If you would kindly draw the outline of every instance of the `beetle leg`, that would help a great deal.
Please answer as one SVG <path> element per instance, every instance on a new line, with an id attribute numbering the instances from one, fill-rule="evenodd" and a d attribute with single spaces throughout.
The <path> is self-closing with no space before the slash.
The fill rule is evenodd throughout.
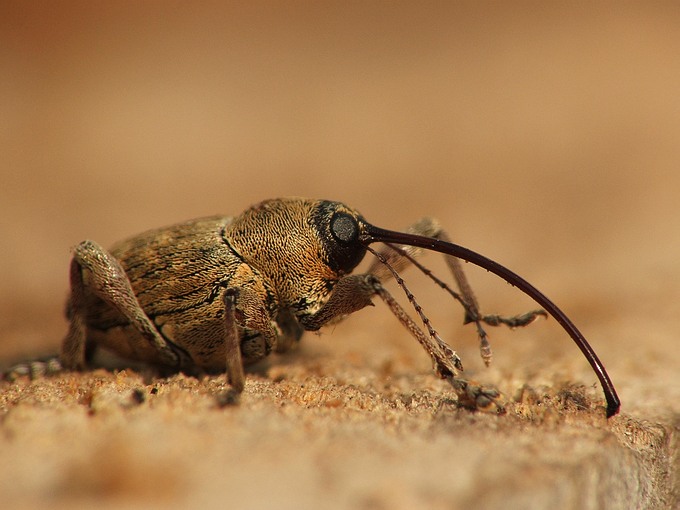
<path id="1" fill-rule="evenodd" d="M 419 264 L 414 260 L 423 253 L 423 249 L 411 246 L 397 245 L 390 245 L 379 252 L 396 271 L 406 268 L 411 264 L 415 264 L 433 280 L 448 291 L 453 297 L 461 303 L 465 310 L 464 324 L 475 322 L 480 342 L 480 351 L 485 364 L 490 365 L 492 353 L 487 334 L 483 327 L 482 323 L 492 326 L 498 326 L 502 324 L 512 328 L 526 326 L 541 316 L 547 317 L 545 310 L 535 310 L 512 317 L 506 317 L 498 315 L 482 315 L 479 309 L 479 304 L 463 270 L 460 259 L 445 255 L 446 262 L 453 275 L 460 293 L 456 293 L 443 282 L 434 276 L 430 271 Z M 438 221 L 432 218 L 425 217 L 410 227 L 408 232 L 450 242 L 449 236 L 442 228 Z M 380 260 L 375 259 L 369 268 L 368 272 L 375 275 L 381 282 L 392 277 L 391 271 Z"/>
<path id="2" fill-rule="evenodd" d="M 328 323 L 341 318 L 368 306 L 372 306 L 371 298 L 376 294 L 375 285 L 379 283 L 376 277 L 370 274 L 356 274 L 342 277 L 335 285 L 329 298 L 326 302 L 316 313 L 301 315 L 297 318 L 306 330 L 315 331 Z"/>
<path id="3" fill-rule="evenodd" d="M 236 307 L 237 289 L 233 288 L 225 289 L 223 297 L 225 308 L 224 320 L 225 330 L 224 334 L 225 340 L 226 362 L 226 366 L 228 381 L 235 391 L 241 393 L 244 387 L 245 378 L 241 354 L 240 337 L 237 325 L 236 312 Z"/>
<path id="4" fill-rule="evenodd" d="M 449 382 L 457 395 L 458 405 L 469 409 L 500 414 L 505 413 L 504 398 L 496 388 L 482 386 L 475 382 L 459 377 L 458 371 L 462 369 L 462 363 L 456 353 L 442 340 L 418 307 L 417 310 L 429 332 L 429 336 L 425 334 L 381 284 L 376 281 L 375 288 L 377 293 L 386 303 L 393 313 L 429 354 L 433 362 L 436 373 L 443 379 Z"/>
<path id="5" fill-rule="evenodd" d="M 27 376 L 31 379 L 35 379 L 44 376 L 58 374 L 64 370 L 58 356 L 50 356 L 43 359 L 32 360 L 15 364 L 4 370 L 0 371 L 0 380 L 4 380 L 13 381 L 21 377 Z"/>
<path id="6" fill-rule="evenodd" d="M 88 307 L 94 297 L 101 300 L 121 314 L 141 336 L 130 335 L 130 342 L 146 341 L 158 353 L 161 363 L 168 366 L 179 368 L 183 365 L 190 364 L 190 360 L 183 359 L 184 355 L 178 352 L 161 336 L 153 323 L 142 310 L 124 270 L 115 258 L 93 241 L 85 241 L 76 246 L 70 268 L 71 295 L 70 300 L 70 323 L 69 330 L 63 342 L 60 359 L 66 369 L 82 369 L 86 366 L 87 330 L 87 321 Z M 148 350 L 148 344 L 139 348 Z"/>
<path id="7" fill-rule="evenodd" d="M 278 348 L 278 341 L 281 337 L 281 333 L 272 321 L 261 293 L 251 286 L 252 282 L 230 286 L 224 291 L 223 298 L 225 309 L 225 335 L 226 367 L 230 384 L 239 393 L 243 390 L 245 378 L 243 368 L 244 363 L 253 363 L 265 357 L 273 350 Z M 253 336 L 243 336 L 249 333 L 253 332 Z"/>
<path id="8" fill-rule="evenodd" d="M 244 340 L 242 337 L 240 346 L 244 363 L 253 363 L 267 356 L 276 348 L 279 334 L 272 321 L 264 301 L 255 289 L 248 286 L 230 286 L 225 292 L 225 304 L 228 297 L 232 302 L 235 324 L 248 331 L 254 333 L 251 338 Z"/>
<path id="9" fill-rule="evenodd" d="M 289 309 L 283 309 L 278 312 L 276 320 L 280 333 L 277 339 L 276 347 L 275 349 L 277 353 L 281 353 L 286 352 L 299 342 L 303 332 L 304 331 L 295 317 Z"/>
<path id="10" fill-rule="evenodd" d="M 347 275 L 336 284 L 328 301 L 316 314 L 301 317 L 300 321 L 306 329 L 314 330 L 333 320 L 372 304 L 370 299 L 375 295 L 381 296 L 392 312 L 421 345 L 432 359 L 436 373 L 451 384 L 458 397 L 459 404 L 474 409 L 499 413 L 503 412 L 502 396 L 496 389 L 486 388 L 456 376 L 462 367 L 459 357 L 439 336 L 430 324 L 428 319 L 421 313 L 421 317 L 428 330 L 429 336 L 421 329 L 382 285 L 378 279 L 372 274 Z M 423 311 L 414 303 L 418 312 Z"/>

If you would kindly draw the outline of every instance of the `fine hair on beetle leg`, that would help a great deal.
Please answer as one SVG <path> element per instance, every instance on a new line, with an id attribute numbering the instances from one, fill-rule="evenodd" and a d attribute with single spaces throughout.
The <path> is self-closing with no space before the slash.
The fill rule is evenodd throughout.
<path id="1" fill-rule="evenodd" d="M 406 295 L 409 301 L 417 312 L 428 331 L 429 337 L 418 326 L 377 279 L 374 284 L 374 290 L 385 302 L 393 313 L 417 340 L 430 356 L 434 364 L 436 373 L 451 385 L 458 397 L 458 405 L 473 410 L 503 414 L 505 410 L 502 397 L 499 391 L 494 388 L 487 388 L 458 377 L 458 372 L 463 370 L 462 363 L 456 353 L 443 341 L 435 330 L 403 280 L 382 254 L 369 247 L 367 249 L 377 257 L 389 270 Z"/>
<path id="2" fill-rule="evenodd" d="M 408 260 L 417 268 L 461 304 L 465 311 L 465 317 L 469 320 L 475 322 L 480 342 L 480 354 L 486 366 L 490 366 L 493 355 L 486 331 L 482 327 L 478 309 L 474 297 L 471 298 L 469 303 L 462 295 L 456 292 L 445 282 L 437 277 L 433 272 L 418 261 L 412 256 L 403 247 L 390 243 L 384 243 L 390 248 Z"/>
<path id="3" fill-rule="evenodd" d="M 462 371 L 463 367 L 460 359 L 453 349 L 444 342 L 431 324 L 430 320 L 424 313 L 421 307 L 400 276 L 388 262 L 384 256 L 370 247 L 366 248 L 388 268 L 397 283 L 401 287 L 409 301 L 420 317 L 429 334 L 429 338 L 417 325 L 398 303 L 380 283 L 376 282 L 375 288 L 376 292 L 386 303 L 392 312 L 416 339 L 431 357 L 437 372 L 442 378 L 454 377 L 458 371 Z"/>
<path id="4" fill-rule="evenodd" d="M 480 354 L 486 366 L 490 365 L 492 358 L 492 352 L 487 333 L 481 323 L 494 327 L 504 325 L 512 329 L 529 325 L 540 317 L 548 317 L 547 311 L 541 309 L 533 310 L 516 316 L 508 317 L 493 314 L 489 315 L 482 315 L 479 310 L 474 298 L 469 299 L 453 290 L 448 284 L 440 279 L 431 271 L 400 246 L 389 243 L 384 243 L 389 247 L 404 257 L 463 306 L 466 313 L 466 323 L 475 322 L 480 342 Z M 468 288 L 468 293 L 472 291 Z"/>

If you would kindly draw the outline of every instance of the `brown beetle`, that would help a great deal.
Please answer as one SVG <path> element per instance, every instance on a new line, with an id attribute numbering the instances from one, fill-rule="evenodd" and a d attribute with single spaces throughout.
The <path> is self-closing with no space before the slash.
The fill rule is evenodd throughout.
<path id="1" fill-rule="evenodd" d="M 499 264 L 465 248 L 451 243 L 436 221 L 427 218 L 415 224 L 408 234 L 386 230 L 370 225 L 357 211 L 339 202 L 293 198 L 267 200 L 234 217 L 204 218 L 148 232 L 122 242 L 107 251 L 90 240 L 76 246 L 70 268 L 71 293 L 66 311 L 71 323 L 58 362 L 50 366 L 77 370 L 85 368 L 97 349 L 104 348 L 128 359 L 188 372 L 227 372 L 232 388 L 240 393 L 244 386 L 243 365 L 256 362 L 274 350 L 283 352 L 300 339 L 303 330 L 313 330 L 371 304 L 372 297 L 378 294 L 432 357 L 438 375 L 450 381 L 462 404 L 474 408 L 499 407 L 498 392 L 469 383 L 457 375 L 462 366 L 456 353 L 440 339 L 396 270 L 412 262 L 464 305 L 466 322 L 476 323 L 481 342 L 482 356 L 488 364 L 491 352 L 482 324 L 524 326 L 547 312 L 557 320 L 579 346 L 596 373 L 605 391 L 608 417 L 617 413 L 621 405 L 606 371 L 585 338 L 559 308 L 528 282 Z M 458 260 L 463 259 L 491 271 L 530 296 L 545 309 L 507 318 L 495 315 L 482 316 Z M 444 253 L 460 292 L 456 293 L 413 259 L 424 249 Z M 429 334 L 424 333 L 380 283 L 390 277 L 395 277 L 421 318 Z M 366 274 L 351 274 L 368 250 L 378 257 Z M 369 246 L 377 241 L 387 245 L 380 253 Z"/>

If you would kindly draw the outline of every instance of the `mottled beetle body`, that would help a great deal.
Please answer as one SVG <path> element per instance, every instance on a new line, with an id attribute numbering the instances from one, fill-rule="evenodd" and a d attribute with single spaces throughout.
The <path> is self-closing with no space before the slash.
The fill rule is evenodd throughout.
<path id="1" fill-rule="evenodd" d="M 258 361 L 274 350 L 284 351 L 300 339 L 303 330 L 313 330 L 370 305 L 373 297 L 378 295 L 431 356 L 437 374 L 451 382 L 461 404 L 468 407 L 501 410 L 498 392 L 469 383 L 458 376 L 463 367 L 456 353 L 440 338 L 396 270 L 412 263 L 463 304 L 466 322 L 476 323 L 485 362 L 490 362 L 491 350 L 482 324 L 524 326 L 547 312 L 558 320 L 584 353 L 604 387 L 608 417 L 619 411 L 618 397 L 600 361 L 575 326 L 548 298 L 519 276 L 487 258 L 450 242 L 436 221 L 426 218 L 413 225 L 407 234 L 371 226 L 358 212 L 339 202 L 290 198 L 263 201 L 235 217 L 210 217 L 148 232 L 122 242 L 107 251 L 90 240 L 76 246 L 70 268 L 71 293 L 68 303 L 69 330 L 63 342 L 60 363 L 66 369 L 84 369 L 100 346 L 125 358 L 192 373 L 226 371 L 233 390 L 240 393 L 244 386 L 243 365 Z M 476 299 L 460 266 L 461 258 L 497 274 L 532 297 L 545 308 L 514 317 L 481 314 Z M 455 292 L 414 259 L 423 249 L 443 252 L 461 294 Z M 381 284 L 392 276 L 402 288 L 428 331 L 426 335 Z M 369 250 L 377 258 L 365 274 L 350 274 Z M 380 252 L 369 247 L 374 241 L 386 244 Z"/>
<path id="2" fill-rule="evenodd" d="M 110 250 L 110 254 L 117 260 L 129 280 L 140 307 L 158 330 L 159 334 L 185 356 L 169 363 L 178 367 L 181 359 L 186 363 L 190 361 L 198 367 L 210 370 L 224 370 L 224 342 L 223 338 L 224 304 L 219 297 L 223 289 L 219 283 L 237 283 L 239 266 L 243 265 L 223 239 L 223 231 L 233 220 L 227 217 L 216 217 L 192 221 L 160 230 L 151 231 L 116 245 Z M 86 327 L 86 341 L 89 348 L 105 347 L 125 358 L 167 366 L 168 360 L 153 344 L 145 341 L 142 334 L 122 312 L 94 293 L 87 293 L 85 297 L 85 306 L 76 311 L 69 302 L 69 319 L 77 313 L 83 313 Z M 85 258 L 92 242 L 77 247 L 78 256 Z"/>
<path id="3" fill-rule="evenodd" d="M 143 333 L 115 306 L 95 292 L 86 292 L 78 312 L 69 305 L 71 319 L 76 312 L 84 314 L 86 344 L 92 347 L 104 347 L 126 358 L 188 370 L 224 371 L 226 357 L 224 336 L 225 306 L 221 295 L 228 289 L 237 289 L 241 295 L 255 296 L 258 316 L 240 321 L 238 332 L 243 360 L 246 364 L 260 360 L 276 348 L 283 350 L 300 337 L 304 328 L 316 330 L 320 326 L 311 319 L 327 301 L 336 282 L 360 262 L 365 250 L 345 256 L 332 251 L 335 240 L 329 231 L 330 215 L 344 208 L 323 202 L 307 200 L 276 200 L 259 204 L 237 217 L 210 217 L 148 232 L 115 245 L 109 252 L 119 263 L 143 312 L 151 321 L 160 335 L 178 353 L 176 364 L 143 338 Z M 77 264 L 82 267 L 86 260 L 94 258 L 91 252 L 101 250 L 88 240 L 76 249 Z M 248 320 L 260 323 L 248 327 Z M 358 212 L 345 210 L 358 217 Z"/>

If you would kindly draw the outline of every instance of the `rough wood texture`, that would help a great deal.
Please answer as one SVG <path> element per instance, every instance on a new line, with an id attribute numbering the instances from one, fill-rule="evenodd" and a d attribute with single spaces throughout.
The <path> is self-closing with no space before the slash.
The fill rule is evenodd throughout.
<path id="1" fill-rule="evenodd" d="M 498 417 L 456 409 L 447 386 L 435 378 L 422 351 L 381 302 L 317 336 L 306 334 L 298 352 L 275 357 L 251 371 L 239 406 L 216 407 L 210 395 L 223 386 L 221 378 L 156 377 L 143 371 L 95 371 L 32 382 L 0 383 L 0 498 L 3 508 L 148 507 L 343 508 L 677 508 L 679 504 L 680 332 L 679 102 L 680 12 L 675 4 L 570 8 L 554 5 L 406 4 L 389 8 L 353 6 L 246 7 L 190 3 L 185 7 L 133 2 L 111 4 L 3 2 L 0 12 L 0 92 L 3 150 L 0 177 L 0 365 L 37 353 L 55 352 L 67 326 L 62 316 L 70 247 L 89 237 L 106 246 L 142 230 L 210 214 L 234 214 L 262 198 L 293 195 L 339 199 L 357 208 L 375 224 L 398 230 L 426 214 L 438 217 L 457 242 L 490 256 L 526 277 L 569 314 L 602 358 L 622 398 L 622 414 L 606 422 L 600 389 L 583 358 L 554 321 L 540 321 L 527 330 L 491 330 L 493 367 L 484 369 L 472 327 L 463 328 L 460 308 L 414 270 L 403 275 L 441 334 L 459 352 L 469 377 L 499 387 L 509 399 L 508 414 Z M 519 313 L 532 305 L 499 280 L 466 266 L 484 313 Z M 434 254 L 424 260 L 440 276 L 447 271 Z"/>

